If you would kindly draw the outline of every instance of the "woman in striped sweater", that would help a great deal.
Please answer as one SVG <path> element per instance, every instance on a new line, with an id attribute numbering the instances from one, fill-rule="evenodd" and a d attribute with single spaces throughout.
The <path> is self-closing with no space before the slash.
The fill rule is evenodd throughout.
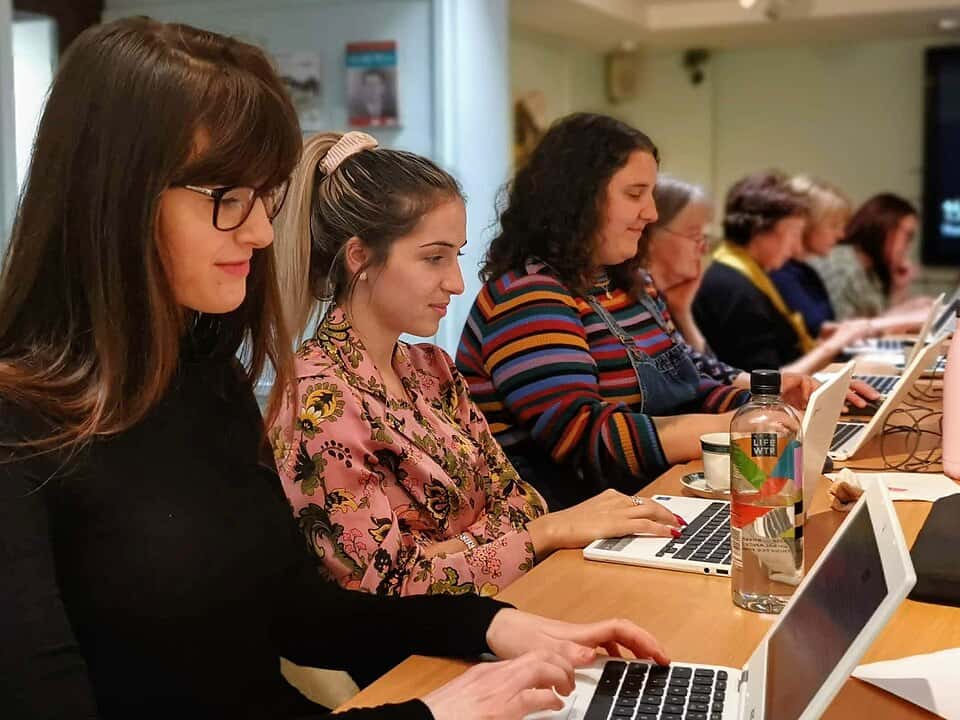
<path id="1" fill-rule="evenodd" d="M 513 182 L 500 220 L 501 232 L 491 243 L 481 275 L 487 281 L 473 305 L 457 352 L 457 365 L 495 435 L 522 477 L 535 485 L 552 508 L 567 507 L 609 486 L 631 494 L 673 464 L 699 457 L 699 434 L 729 429 L 729 411 L 746 401 L 746 392 L 700 374 L 684 348 L 674 340 L 675 331 L 666 308 L 648 276 L 638 270 L 638 244 L 644 227 L 658 218 L 652 194 L 658 171 L 658 151 L 646 134 L 606 116 L 576 114 L 555 122 Z"/>

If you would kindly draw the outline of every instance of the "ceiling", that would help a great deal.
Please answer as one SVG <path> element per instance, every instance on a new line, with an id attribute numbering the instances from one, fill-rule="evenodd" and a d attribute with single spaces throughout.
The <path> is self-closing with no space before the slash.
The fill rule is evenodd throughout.
<path id="1" fill-rule="evenodd" d="M 945 42 L 960 41 L 960 0 L 753 0 L 752 8 L 744 9 L 739 0 L 511 0 L 511 20 L 517 26 L 566 38 L 582 46 L 600 50 L 611 50 L 634 44 L 639 48 L 716 48 L 854 41 L 925 35 L 941 35 Z M 946 31 L 939 28 L 942 19 L 955 20 L 959 28 Z"/>

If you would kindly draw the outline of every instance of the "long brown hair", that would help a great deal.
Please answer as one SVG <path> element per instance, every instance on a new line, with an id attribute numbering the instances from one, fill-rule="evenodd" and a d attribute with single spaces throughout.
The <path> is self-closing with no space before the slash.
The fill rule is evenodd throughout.
<path id="1" fill-rule="evenodd" d="M 292 172 L 300 152 L 300 136 L 294 109 L 265 54 L 249 44 L 184 25 L 163 24 L 146 18 L 128 18 L 88 29 L 70 46 L 55 77 L 40 123 L 31 165 L 0 276 L 0 396 L 45 416 L 55 429 L 34 445 L 78 447 L 95 436 L 118 433 L 136 423 L 162 398 L 178 365 L 182 338 L 196 324 L 205 331 L 211 354 L 242 353 L 245 376 L 253 383 L 270 360 L 278 374 L 271 405 L 274 413 L 291 375 L 290 345 L 281 319 L 273 249 L 254 253 L 245 301 L 231 313 L 200 318 L 176 304 L 155 237 L 159 197 L 167 187 L 182 184 L 277 186 Z"/>
<path id="2" fill-rule="evenodd" d="M 918 216 L 917 208 L 903 197 L 890 193 L 881 193 L 871 197 L 858 208 L 848 222 L 842 244 L 852 245 L 862 251 L 871 261 L 873 270 L 881 281 L 885 293 L 889 295 L 892 282 L 892 275 L 885 252 L 888 235 L 895 231 L 905 216 Z"/>

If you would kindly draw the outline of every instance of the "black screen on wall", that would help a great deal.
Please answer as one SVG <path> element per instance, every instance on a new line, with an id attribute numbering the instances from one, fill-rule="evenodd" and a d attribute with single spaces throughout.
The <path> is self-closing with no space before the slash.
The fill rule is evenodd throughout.
<path id="1" fill-rule="evenodd" d="M 926 119 L 922 258 L 926 265 L 960 265 L 960 46 L 927 49 L 926 55 Z"/>

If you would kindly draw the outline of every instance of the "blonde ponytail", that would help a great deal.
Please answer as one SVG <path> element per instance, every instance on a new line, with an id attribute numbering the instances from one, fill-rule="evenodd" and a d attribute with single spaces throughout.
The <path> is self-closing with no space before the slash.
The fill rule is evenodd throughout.
<path id="1" fill-rule="evenodd" d="M 318 308 L 315 288 L 311 287 L 311 218 L 318 190 L 317 184 L 321 176 L 318 172 L 319 163 L 342 135 L 338 133 L 328 132 L 312 136 L 304 144 L 300 161 L 291 178 L 286 200 L 280 213 L 274 221 L 275 237 L 275 252 L 284 319 L 289 336 L 297 346 L 312 322 Z"/>

